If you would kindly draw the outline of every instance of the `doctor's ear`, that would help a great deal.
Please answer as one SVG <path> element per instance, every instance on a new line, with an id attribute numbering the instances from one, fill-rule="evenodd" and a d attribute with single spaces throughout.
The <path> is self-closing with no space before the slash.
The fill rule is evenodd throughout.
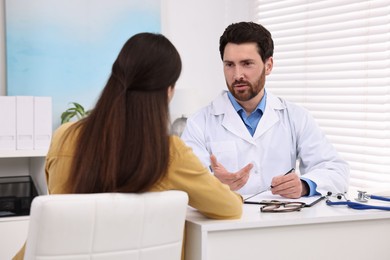
<path id="1" fill-rule="evenodd" d="M 270 74 L 273 68 L 273 58 L 272 56 L 270 57 L 266 60 L 264 65 L 265 67 L 265 74 L 268 75 Z"/>

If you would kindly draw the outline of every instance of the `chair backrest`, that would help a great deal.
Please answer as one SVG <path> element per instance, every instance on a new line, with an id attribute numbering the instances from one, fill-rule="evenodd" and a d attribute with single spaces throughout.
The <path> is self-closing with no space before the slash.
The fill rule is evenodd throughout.
<path id="1" fill-rule="evenodd" d="M 187 194 L 182 191 L 164 191 L 160 192 L 150 192 L 139 194 L 111 193 L 86 194 L 46 195 L 36 197 L 32 203 L 29 228 L 24 259 L 45 260 L 65 259 L 80 260 L 94 259 L 99 260 L 135 259 L 139 260 L 156 259 L 180 259 L 181 255 L 185 218 L 188 200 Z"/>

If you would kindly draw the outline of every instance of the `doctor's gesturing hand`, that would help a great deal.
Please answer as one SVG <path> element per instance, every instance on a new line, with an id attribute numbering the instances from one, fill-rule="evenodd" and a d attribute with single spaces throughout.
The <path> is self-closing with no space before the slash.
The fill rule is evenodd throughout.
<path id="1" fill-rule="evenodd" d="M 235 173 L 228 172 L 223 165 L 218 162 L 216 157 L 212 154 L 210 157 L 212 171 L 214 172 L 214 176 L 218 178 L 221 182 L 228 185 L 232 191 L 234 191 L 238 190 L 246 184 L 249 178 L 249 174 L 251 169 L 253 168 L 253 164 L 250 163 L 240 170 Z"/>
<path id="2" fill-rule="evenodd" d="M 272 180 L 271 185 L 271 190 L 272 194 L 277 195 L 279 195 L 288 198 L 299 198 L 308 194 L 308 185 L 305 181 L 301 180 L 299 176 L 294 172 L 296 171 L 293 171 L 286 174 L 274 177 Z"/>

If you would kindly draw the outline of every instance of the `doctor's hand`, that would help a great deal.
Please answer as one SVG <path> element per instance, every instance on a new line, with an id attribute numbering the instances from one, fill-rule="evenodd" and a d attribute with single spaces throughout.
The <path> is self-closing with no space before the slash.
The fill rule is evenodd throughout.
<path id="1" fill-rule="evenodd" d="M 232 191 L 234 191 L 238 190 L 245 185 L 249 178 L 249 174 L 251 169 L 253 168 L 253 164 L 250 163 L 240 170 L 235 173 L 228 172 L 222 164 L 218 162 L 216 157 L 213 155 L 210 156 L 211 163 L 211 167 L 215 177 L 216 177 L 223 183 L 228 185 Z"/>
<path id="2" fill-rule="evenodd" d="M 288 174 L 277 176 L 272 179 L 271 186 L 272 186 L 271 190 L 272 194 L 277 195 L 279 195 L 288 198 L 300 198 L 300 197 L 308 194 L 309 190 L 309 189 L 306 182 L 300 179 L 298 175 L 294 172 L 290 172 L 292 173 Z"/>

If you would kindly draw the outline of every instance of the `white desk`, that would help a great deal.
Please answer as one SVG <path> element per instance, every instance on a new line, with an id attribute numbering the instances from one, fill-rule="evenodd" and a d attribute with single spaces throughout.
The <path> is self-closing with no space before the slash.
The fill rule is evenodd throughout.
<path id="1" fill-rule="evenodd" d="M 258 205 L 244 205 L 244 212 L 241 220 L 209 220 L 193 209 L 188 210 L 186 225 L 186 260 L 244 260 L 261 259 L 284 260 L 288 259 L 327 260 L 350 259 L 390 260 L 390 212 L 374 210 L 353 210 L 345 206 L 331 207 L 326 205 L 324 200 L 311 208 L 304 208 L 300 212 L 278 213 L 261 213 Z"/>

